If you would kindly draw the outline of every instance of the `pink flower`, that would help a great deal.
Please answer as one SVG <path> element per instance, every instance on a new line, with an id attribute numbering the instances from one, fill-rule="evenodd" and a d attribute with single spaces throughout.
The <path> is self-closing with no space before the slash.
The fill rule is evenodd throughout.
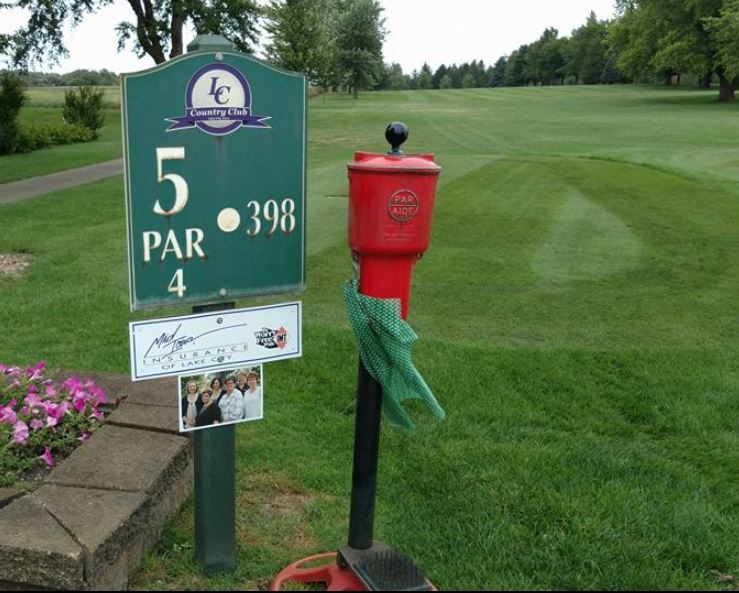
<path id="1" fill-rule="evenodd" d="M 49 416 L 54 418 L 58 420 L 68 413 L 70 406 L 69 401 L 65 401 L 59 404 L 48 404 L 46 407 L 46 411 Z"/>
<path id="2" fill-rule="evenodd" d="M 50 398 L 52 398 L 57 395 L 57 391 L 51 383 L 47 383 L 45 386 L 45 395 Z"/>
<path id="3" fill-rule="evenodd" d="M 35 419 L 30 422 L 30 426 L 33 431 L 38 430 L 44 427 L 45 425 L 44 421 L 43 421 L 39 419 Z"/>
<path id="4" fill-rule="evenodd" d="M 80 413 L 85 409 L 86 403 L 86 399 L 84 398 L 75 396 L 74 398 L 73 405 L 74 409 L 79 413 Z"/>
<path id="5" fill-rule="evenodd" d="M 40 361 L 36 366 L 26 369 L 26 376 L 32 381 L 38 380 L 42 378 L 42 372 L 46 366 L 46 361 Z"/>
<path id="6" fill-rule="evenodd" d="M 72 376 L 63 383 L 63 387 L 71 393 L 73 393 L 82 389 L 82 383 L 78 376 Z"/>
<path id="7" fill-rule="evenodd" d="M 56 413 L 57 417 L 60 418 L 62 417 L 68 413 L 70 409 L 70 405 L 68 401 L 64 401 L 57 406 Z"/>
<path id="8" fill-rule="evenodd" d="M 15 425 L 17 421 L 17 416 L 12 406 L 9 405 L 4 407 L 0 407 L 0 423 L 3 423 L 11 425 Z"/>
<path id="9" fill-rule="evenodd" d="M 43 460 L 49 467 L 54 466 L 55 461 L 53 456 L 51 452 L 51 448 L 49 447 L 45 447 L 44 455 L 43 453 L 42 455 L 38 457 Z"/>
<path id="10" fill-rule="evenodd" d="M 25 422 L 21 421 L 17 421 L 14 426 L 14 430 L 13 435 L 12 442 L 18 444 L 26 444 L 28 437 L 29 432 L 28 427 Z"/>
<path id="11" fill-rule="evenodd" d="M 40 406 L 42 403 L 40 396 L 36 393 L 29 393 L 25 398 L 24 403 L 31 407 L 36 406 Z"/>
<path id="12" fill-rule="evenodd" d="M 52 416 L 48 416 L 46 419 L 46 427 L 51 428 L 55 427 L 58 423 L 59 422 L 58 418 L 56 418 Z"/>
<path id="13" fill-rule="evenodd" d="M 105 391 L 90 381 L 86 386 L 88 390 L 98 404 L 103 403 L 107 403 L 107 397 Z"/>
<path id="14" fill-rule="evenodd" d="M 90 433 L 86 432 L 83 432 L 81 436 L 77 439 L 82 443 L 83 443 L 90 439 Z"/>
<path id="15" fill-rule="evenodd" d="M 95 418 L 97 420 L 101 420 L 103 419 L 103 415 L 97 408 L 93 408 L 91 412 L 90 411 L 90 416 L 91 418 Z"/>

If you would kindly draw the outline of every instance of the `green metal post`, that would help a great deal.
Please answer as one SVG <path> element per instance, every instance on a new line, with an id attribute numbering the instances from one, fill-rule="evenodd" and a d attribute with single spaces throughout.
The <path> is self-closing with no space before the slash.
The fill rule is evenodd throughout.
<path id="1" fill-rule="evenodd" d="M 235 570 L 235 427 L 231 425 L 197 431 L 193 434 L 195 497 L 195 552 L 205 574 L 220 572 L 231 572 Z M 231 50 L 234 46 L 224 38 L 216 36 L 198 36 L 187 48 L 188 52 L 202 49 Z M 192 307 L 194 313 L 233 309 L 235 302 Z"/>
<path id="2" fill-rule="evenodd" d="M 212 574 L 218 572 L 231 572 L 235 570 L 235 429 L 234 425 L 197 430 L 193 435 L 194 456 L 195 506 L 195 552 L 205 574 Z M 193 307 L 193 314 L 235 308 L 235 302 Z"/>
<path id="3" fill-rule="evenodd" d="M 231 425 L 194 432 L 195 470 L 195 544 L 196 556 L 206 575 L 218 572 L 232 572 L 235 568 L 235 427 Z"/>

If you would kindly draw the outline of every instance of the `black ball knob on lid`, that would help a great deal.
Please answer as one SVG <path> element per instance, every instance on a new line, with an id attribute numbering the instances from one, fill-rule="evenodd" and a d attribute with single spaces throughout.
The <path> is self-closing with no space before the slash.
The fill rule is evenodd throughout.
<path id="1" fill-rule="evenodd" d="M 392 149 L 388 154 L 403 154 L 399 147 L 407 140 L 409 133 L 408 127 L 403 122 L 392 122 L 387 127 L 385 131 L 385 137 L 388 142 L 391 145 Z"/>

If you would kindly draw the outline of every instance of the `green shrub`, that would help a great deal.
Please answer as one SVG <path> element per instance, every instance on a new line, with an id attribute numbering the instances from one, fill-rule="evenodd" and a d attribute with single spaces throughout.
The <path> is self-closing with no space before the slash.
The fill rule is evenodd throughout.
<path id="1" fill-rule="evenodd" d="M 95 139 L 95 134 L 92 130 L 80 125 L 61 122 L 48 124 L 22 124 L 19 129 L 19 140 L 15 152 L 28 152 L 57 145 L 91 141 Z"/>
<path id="2" fill-rule="evenodd" d="M 16 74 L 11 72 L 5 72 L 0 75 L 0 155 L 14 152 L 17 148 L 19 140 L 19 130 L 17 121 L 17 117 L 21 107 L 26 102 L 26 97 L 20 77 Z"/>
<path id="3" fill-rule="evenodd" d="M 103 126 L 104 122 L 103 103 L 104 91 L 88 86 L 80 86 L 77 91 L 71 90 L 65 91 L 65 104 L 63 114 L 65 122 L 84 126 L 93 132 L 95 138 L 97 138 L 97 130 Z"/>

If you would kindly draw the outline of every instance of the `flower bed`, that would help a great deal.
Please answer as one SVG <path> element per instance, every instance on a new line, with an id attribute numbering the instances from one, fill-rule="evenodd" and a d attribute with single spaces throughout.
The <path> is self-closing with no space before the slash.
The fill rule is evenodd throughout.
<path id="1" fill-rule="evenodd" d="M 58 458 L 66 456 L 78 445 L 88 439 L 103 417 L 100 406 L 106 403 L 107 397 L 103 390 L 92 381 L 84 381 L 74 375 L 60 383 L 44 377 L 45 362 L 41 361 L 36 366 L 27 368 L 0 366 L 0 487 L 12 486 L 37 467 L 53 466 Z"/>

